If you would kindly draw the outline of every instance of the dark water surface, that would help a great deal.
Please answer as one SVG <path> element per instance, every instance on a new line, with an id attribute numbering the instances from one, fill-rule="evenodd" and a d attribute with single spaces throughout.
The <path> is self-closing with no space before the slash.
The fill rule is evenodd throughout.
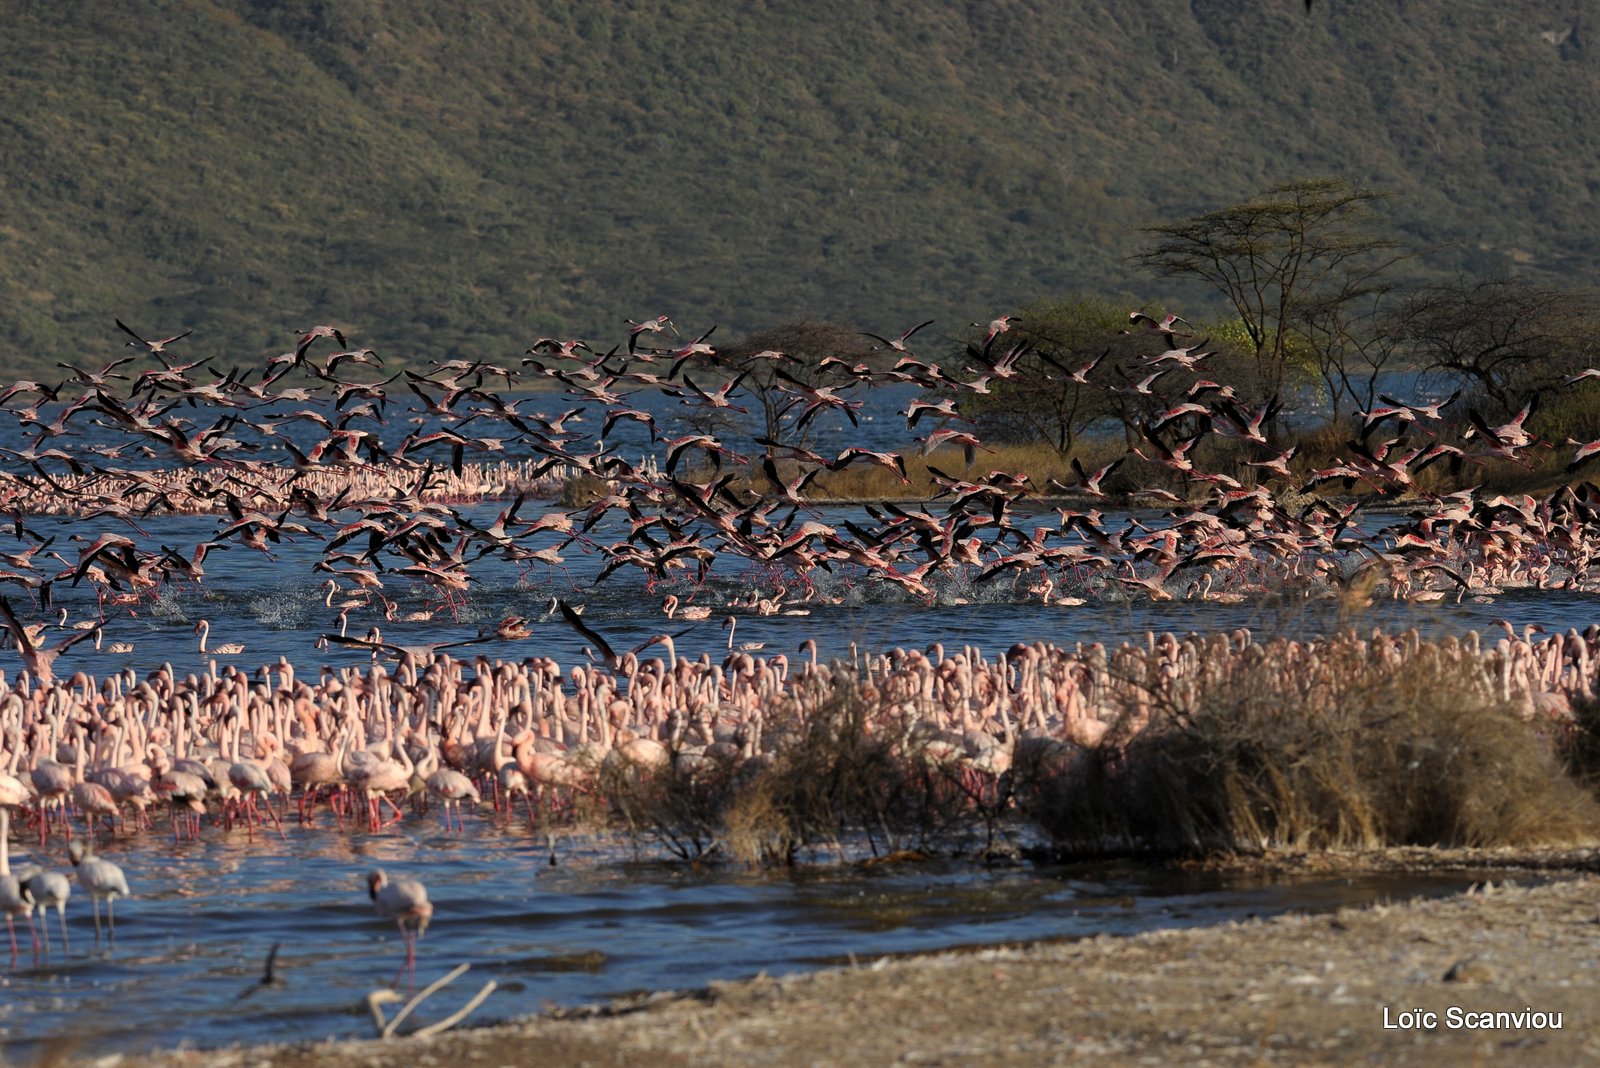
<path id="1" fill-rule="evenodd" d="M 104 853 L 124 866 L 135 897 L 119 903 L 115 948 L 96 947 L 86 899 L 68 904 L 72 951 L 35 959 L 27 951 L 0 975 L 0 1031 L 8 1056 L 28 1057 L 49 1037 L 70 1037 L 78 1053 L 370 1035 L 364 997 L 394 979 L 404 953 L 394 925 L 374 915 L 361 876 L 373 864 L 424 878 L 436 907 L 434 922 L 419 945 L 418 988 L 465 962 L 472 970 L 419 1011 L 425 1021 L 444 1016 L 492 977 L 500 986 L 473 1019 L 483 1022 L 650 989 L 700 987 L 707 982 L 964 945 L 1122 933 L 1453 892 L 1468 886 L 1471 874 L 1264 880 L 1258 877 L 1177 873 L 1129 863 L 985 869 L 954 861 L 878 867 L 825 865 L 783 873 L 701 869 L 636 856 L 624 843 L 583 837 L 557 840 L 555 867 L 545 838 L 470 816 L 465 836 L 446 835 L 429 816 L 376 835 L 336 831 L 324 812 L 320 829 L 289 826 L 289 840 L 208 830 L 199 842 L 177 845 L 159 832 L 105 844 Z M 264 959 L 275 942 L 281 984 L 257 988 Z"/>

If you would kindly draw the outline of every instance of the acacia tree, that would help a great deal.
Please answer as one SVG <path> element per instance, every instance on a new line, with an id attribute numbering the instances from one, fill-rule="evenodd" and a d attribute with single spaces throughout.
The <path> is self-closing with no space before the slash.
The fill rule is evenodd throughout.
<path id="1" fill-rule="evenodd" d="M 1303 330 L 1305 311 L 1353 302 L 1376 291 L 1382 273 L 1403 257 L 1396 243 L 1369 232 L 1372 205 L 1388 195 L 1353 187 L 1339 179 L 1315 179 L 1277 186 L 1245 202 L 1174 224 L 1148 228 L 1156 243 L 1135 255 L 1137 263 L 1164 276 L 1192 276 L 1211 284 L 1231 303 L 1248 335 L 1261 385 L 1273 393 L 1281 393 L 1288 375 L 1293 338 Z"/>
<path id="2" fill-rule="evenodd" d="M 1398 367 L 1407 354 L 1402 319 L 1397 312 L 1394 288 L 1379 284 L 1361 298 L 1327 302 L 1309 302 L 1301 315 L 1304 332 L 1310 343 L 1317 372 L 1328 395 L 1331 410 L 1328 423 L 1338 424 L 1350 410 L 1371 410 L 1378 397 L 1378 381 L 1385 372 Z"/>
<path id="3" fill-rule="evenodd" d="M 1237 345 L 1200 323 L 1193 324 L 1193 335 L 1170 340 L 1154 331 L 1131 328 L 1126 304 L 1094 296 L 1055 301 L 1037 300 L 1020 310 L 1018 325 L 1005 335 L 1008 347 L 1025 347 L 1012 376 L 989 381 L 987 394 L 954 389 L 962 416 L 975 419 L 985 440 L 1019 443 L 1045 442 L 1066 457 L 1086 432 L 1121 433 L 1129 446 L 1143 445 L 1145 432 L 1159 413 L 1181 402 L 1198 378 L 1218 376 L 1239 387 L 1244 404 L 1260 404 L 1248 363 L 1240 360 Z M 1170 345 L 1186 345 L 1212 353 L 1203 368 L 1191 369 L 1155 361 Z M 970 359 L 970 348 L 946 361 L 951 366 L 963 363 L 974 372 L 982 370 L 981 362 Z"/>
<path id="4" fill-rule="evenodd" d="M 1010 345 L 1027 345 L 1028 352 L 1018 362 L 1016 376 L 990 384 L 989 394 L 961 393 L 959 400 L 964 414 L 976 420 L 985 439 L 1003 442 L 1047 442 L 1061 455 L 1069 455 L 1078 436 L 1094 424 L 1119 415 L 1110 402 L 1116 398 L 1106 390 L 1106 384 L 1118 382 L 1113 370 L 1130 340 L 1117 332 L 1128 324 L 1126 311 L 1106 300 L 1091 298 L 1033 302 L 1019 312 L 1020 324 L 1005 336 Z M 1088 384 L 1072 381 L 1069 373 L 1095 362 Z"/>
<path id="5" fill-rule="evenodd" d="M 800 414 L 804 408 L 793 391 L 785 387 L 779 372 L 806 384 L 830 386 L 841 392 L 860 384 L 847 375 L 820 367 L 828 356 L 852 365 L 868 359 L 874 350 L 870 341 L 853 327 L 827 321 L 802 321 L 783 324 L 750 336 L 720 353 L 726 365 L 743 369 L 741 388 L 757 404 L 752 414 L 764 440 L 785 445 L 806 447 L 827 419 L 815 419 L 800 427 Z"/>
<path id="6" fill-rule="evenodd" d="M 1400 329 L 1413 354 L 1429 368 L 1443 370 L 1472 382 L 1503 411 L 1514 411 L 1535 394 L 1550 388 L 1565 374 L 1587 365 L 1600 347 L 1595 331 L 1600 319 L 1592 296 L 1580 291 L 1540 287 L 1521 279 L 1501 278 L 1475 282 L 1462 277 L 1451 283 L 1423 287 L 1412 294 L 1402 310 Z"/>

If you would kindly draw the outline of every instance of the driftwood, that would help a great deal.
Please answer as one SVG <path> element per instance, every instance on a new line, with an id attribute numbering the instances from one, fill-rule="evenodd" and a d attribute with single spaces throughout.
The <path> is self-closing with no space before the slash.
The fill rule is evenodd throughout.
<path id="1" fill-rule="evenodd" d="M 382 1006 L 401 1001 L 401 995 L 394 990 L 386 988 L 372 991 L 366 998 L 366 1004 L 380 1038 L 393 1038 L 398 1027 L 422 1002 L 469 970 L 470 964 L 461 964 L 444 976 L 427 986 L 408 1001 L 392 1019 L 386 1019 Z M 446 1031 L 466 1018 L 496 989 L 497 983 L 491 979 L 461 1009 L 444 1019 L 412 1032 L 409 1037 L 429 1037 Z"/>

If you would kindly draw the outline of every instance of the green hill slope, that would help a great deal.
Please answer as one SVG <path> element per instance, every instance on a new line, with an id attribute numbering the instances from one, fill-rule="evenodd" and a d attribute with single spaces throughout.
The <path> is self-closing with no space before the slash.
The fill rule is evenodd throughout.
<path id="1" fill-rule="evenodd" d="M 714 3 L 437 3 L 88 0 L 72 5 L 7 5 L 12 41 L 0 62 L 0 332 L 16 368 L 114 351 L 113 315 L 153 334 L 196 328 L 195 349 L 255 360 L 290 346 L 294 330 L 333 320 L 361 343 L 411 358 L 516 355 L 541 335 L 617 340 L 624 318 L 670 313 L 689 331 L 720 323 L 719 338 L 798 318 L 837 318 L 892 332 L 930 315 L 948 332 L 1046 293 L 1122 293 L 1135 300 L 1199 300 L 1129 266 L 1141 227 L 1221 206 L 1279 181 L 1332 174 L 1396 193 L 1389 219 L 1433 273 L 1517 268 L 1584 285 L 1600 272 L 1597 74 L 1576 4 L 1557 17 L 1533 0 L 1327 0 L 1308 17 L 1298 1 L 1062 2 Z"/>

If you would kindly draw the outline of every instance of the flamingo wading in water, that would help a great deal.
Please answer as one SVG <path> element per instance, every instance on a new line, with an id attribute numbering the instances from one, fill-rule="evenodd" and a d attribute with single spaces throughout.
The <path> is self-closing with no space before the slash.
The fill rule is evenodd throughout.
<path id="1" fill-rule="evenodd" d="M 434 910 L 425 888 L 419 881 L 403 877 L 391 880 L 383 868 L 372 869 L 367 876 L 368 892 L 380 917 L 395 919 L 406 949 L 406 958 L 395 981 L 408 970 L 415 974 L 415 944 L 427 928 Z"/>

